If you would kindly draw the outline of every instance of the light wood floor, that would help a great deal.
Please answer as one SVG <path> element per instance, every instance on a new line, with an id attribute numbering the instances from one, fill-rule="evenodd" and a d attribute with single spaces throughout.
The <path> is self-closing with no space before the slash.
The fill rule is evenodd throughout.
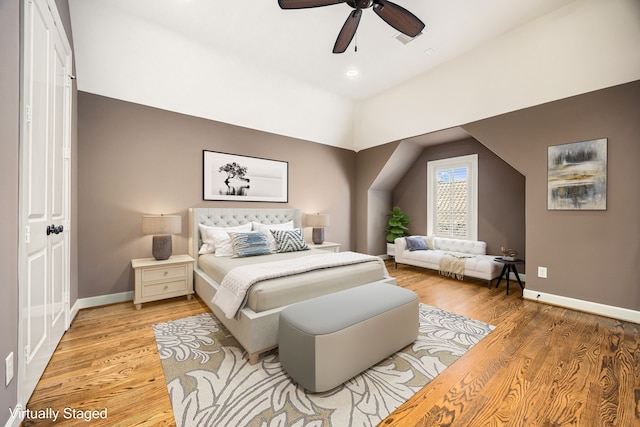
<path id="1" fill-rule="evenodd" d="M 446 278 L 419 268 L 400 266 L 396 271 L 390 262 L 389 270 L 399 284 L 418 293 L 422 302 L 495 325 L 495 330 L 379 425 L 384 426 L 617 426 L 640 426 L 640 325 L 615 320 L 523 300 L 517 283 L 507 297 L 504 287 L 488 289 L 485 282 L 471 280 L 459 281 Z M 61 418 L 65 408 L 83 410 L 107 408 L 108 419 L 84 423 L 77 419 L 58 421 L 55 425 L 155 426 L 175 424 L 151 325 L 204 312 L 208 309 L 198 298 L 188 301 L 184 298 L 144 304 L 142 310 L 136 311 L 130 302 L 81 311 L 63 338 L 28 404 L 29 410 L 58 410 Z M 46 425 L 52 423 L 27 421 L 24 425 Z"/>

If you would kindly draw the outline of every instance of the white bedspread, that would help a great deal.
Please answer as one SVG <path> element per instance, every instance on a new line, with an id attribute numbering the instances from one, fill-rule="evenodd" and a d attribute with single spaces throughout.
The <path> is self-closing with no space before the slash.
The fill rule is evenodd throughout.
<path id="1" fill-rule="evenodd" d="M 379 257 L 348 251 L 344 252 L 305 256 L 296 259 L 261 263 L 233 268 L 224 278 L 219 289 L 213 297 L 212 302 L 221 308 L 227 318 L 232 319 L 241 307 L 245 299 L 247 292 L 252 285 L 260 281 L 275 278 L 298 274 L 320 269 L 374 261 L 381 263 L 384 269 L 384 262 Z"/>

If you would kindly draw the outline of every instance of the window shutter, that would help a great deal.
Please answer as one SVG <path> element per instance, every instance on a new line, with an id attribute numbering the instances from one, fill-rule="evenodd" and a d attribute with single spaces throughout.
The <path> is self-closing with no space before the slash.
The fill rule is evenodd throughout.
<path id="1" fill-rule="evenodd" d="M 471 155 L 429 162 L 427 166 L 428 178 L 427 194 L 428 206 L 428 233 L 443 237 L 476 240 L 477 234 L 477 155 Z"/>

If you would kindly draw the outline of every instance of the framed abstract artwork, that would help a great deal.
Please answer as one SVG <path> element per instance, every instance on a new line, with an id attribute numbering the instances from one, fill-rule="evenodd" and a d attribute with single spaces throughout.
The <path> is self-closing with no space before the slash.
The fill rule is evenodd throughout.
<path id="1" fill-rule="evenodd" d="M 607 196 L 607 138 L 591 140 L 548 147 L 547 210 L 606 210 Z"/>
<path id="2" fill-rule="evenodd" d="M 225 153 L 203 150 L 203 200 L 228 201 L 288 202 L 288 162 Z"/>

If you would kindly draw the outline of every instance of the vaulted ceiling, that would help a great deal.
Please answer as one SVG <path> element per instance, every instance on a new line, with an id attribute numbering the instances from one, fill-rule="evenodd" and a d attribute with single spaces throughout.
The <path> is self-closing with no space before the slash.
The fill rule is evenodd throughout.
<path id="1" fill-rule="evenodd" d="M 560 25 L 566 16 L 591 9 L 575 5 L 592 3 L 596 0 L 395 0 L 423 20 L 426 26 L 422 34 L 406 44 L 398 40 L 399 33 L 383 21 L 370 9 L 365 9 L 355 39 L 344 54 L 331 53 L 337 35 L 351 9 L 346 3 L 301 10 L 280 10 L 277 0 L 69 0 L 76 57 L 77 88 L 92 93 L 323 143 L 357 149 L 388 141 L 362 141 L 358 129 L 370 102 L 413 80 L 441 72 L 464 58 L 479 57 L 473 61 L 496 61 L 495 57 L 483 58 L 480 53 L 514 35 Z M 532 46 L 535 36 L 528 35 L 520 50 L 541 49 L 529 52 L 532 58 L 545 54 L 546 44 L 553 42 L 543 36 L 539 46 Z M 464 62 L 470 79 L 474 79 L 474 62 Z M 505 58 L 501 67 L 518 67 Z M 629 5 L 635 0 L 611 0 Z M 347 76 L 349 69 L 357 72 L 357 76 Z M 410 129 L 408 136 L 420 134 Z"/>

